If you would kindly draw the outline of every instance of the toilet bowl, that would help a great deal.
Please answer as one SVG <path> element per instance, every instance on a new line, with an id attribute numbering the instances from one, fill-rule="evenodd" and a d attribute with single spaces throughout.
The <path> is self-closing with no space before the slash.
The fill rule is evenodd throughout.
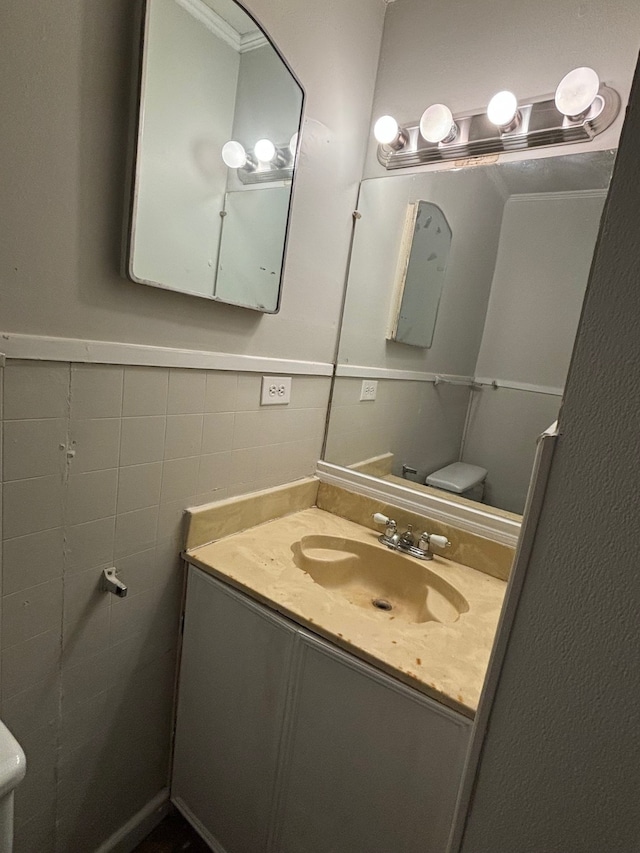
<path id="1" fill-rule="evenodd" d="M 26 768 L 26 762 L 24 752 L 16 740 L 6 727 L 0 721 L 0 853 L 10 853 L 13 849 L 13 829 L 14 789 L 25 776 Z"/>
<path id="2" fill-rule="evenodd" d="M 427 476 L 425 481 L 427 485 L 448 491 L 476 501 L 482 501 L 484 492 L 484 482 L 488 473 L 487 469 L 467 463 L 456 462 L 435 471 Z"/>

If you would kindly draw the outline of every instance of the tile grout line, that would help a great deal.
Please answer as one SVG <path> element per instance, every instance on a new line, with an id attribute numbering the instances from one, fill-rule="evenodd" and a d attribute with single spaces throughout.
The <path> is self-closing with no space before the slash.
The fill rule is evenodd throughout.
<path id="1" fill-rule="evenodd" d="M 56 728 L 56 755 L 54 767 L 54 791 L 53 795 L 54 827 L 54 846 L 57 850 L 58 840 L 60 764 L 62 743 L 61 731 L 62 727 L 63 695 L 62 681 L 64 624 L 65 606 L 66 575 L 68 552 L 68 492 L 70 468 L 72 456 L 70 455 L 71 443 L 72 363 L 68 362 L 68 370 L 66 404 L 66 425 L 65 454 L 62 480 L 63 484 L 62 499 L 63 556 L 62 563 L 62 597 L 60 617 L 58 676 L 58 702 Z"/>

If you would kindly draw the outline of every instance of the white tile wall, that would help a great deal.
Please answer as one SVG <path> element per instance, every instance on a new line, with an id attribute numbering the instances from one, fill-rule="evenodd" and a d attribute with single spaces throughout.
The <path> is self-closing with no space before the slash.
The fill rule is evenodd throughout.
<path id="1" fill-rule="evenodd" d="M 2 549 L 2 572 L 0 714 L 26 748 L 29 772 L 16 797 L 16 850 L 43 853 L 94 850 L 158 792 L 167 780 L 182 572 L 178 557 L 184 507 L 273 485 L 313 473 L 320 451 L 330 383 L 329 378 L 294 376 L 291 404 L 278 410 L 260 408 L 260 375 L 161 368 L 9 361 L 0 374 L 5 393 L 0 395 Z M 115 564 L 130 593 L 125 600 L 106 595 L 99 588 L 101 569 Z"/>

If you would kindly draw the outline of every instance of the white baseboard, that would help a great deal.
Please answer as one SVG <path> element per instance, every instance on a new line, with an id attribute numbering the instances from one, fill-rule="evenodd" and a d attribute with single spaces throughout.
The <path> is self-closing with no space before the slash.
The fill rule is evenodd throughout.
<path id="1" fill-rule="evenodd" d="M 157 795 L 98 848 L 94 853 L 130 853 L 160 822 L 167 814 L 170 808 L 169 789 L 165 787 Z"/>

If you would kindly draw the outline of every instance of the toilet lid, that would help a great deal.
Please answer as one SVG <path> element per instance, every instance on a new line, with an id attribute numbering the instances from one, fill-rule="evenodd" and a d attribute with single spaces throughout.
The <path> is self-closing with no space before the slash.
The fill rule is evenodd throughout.
<path id="1" fill-rule="evenodd" d="M 487 469 L 467 463 L 460 462 L 456 462 L 435 471 L 426 478 L 426 484 L 432 486 L 456 493 L 460 494 L 484 481 L 487 475 Z"/>

